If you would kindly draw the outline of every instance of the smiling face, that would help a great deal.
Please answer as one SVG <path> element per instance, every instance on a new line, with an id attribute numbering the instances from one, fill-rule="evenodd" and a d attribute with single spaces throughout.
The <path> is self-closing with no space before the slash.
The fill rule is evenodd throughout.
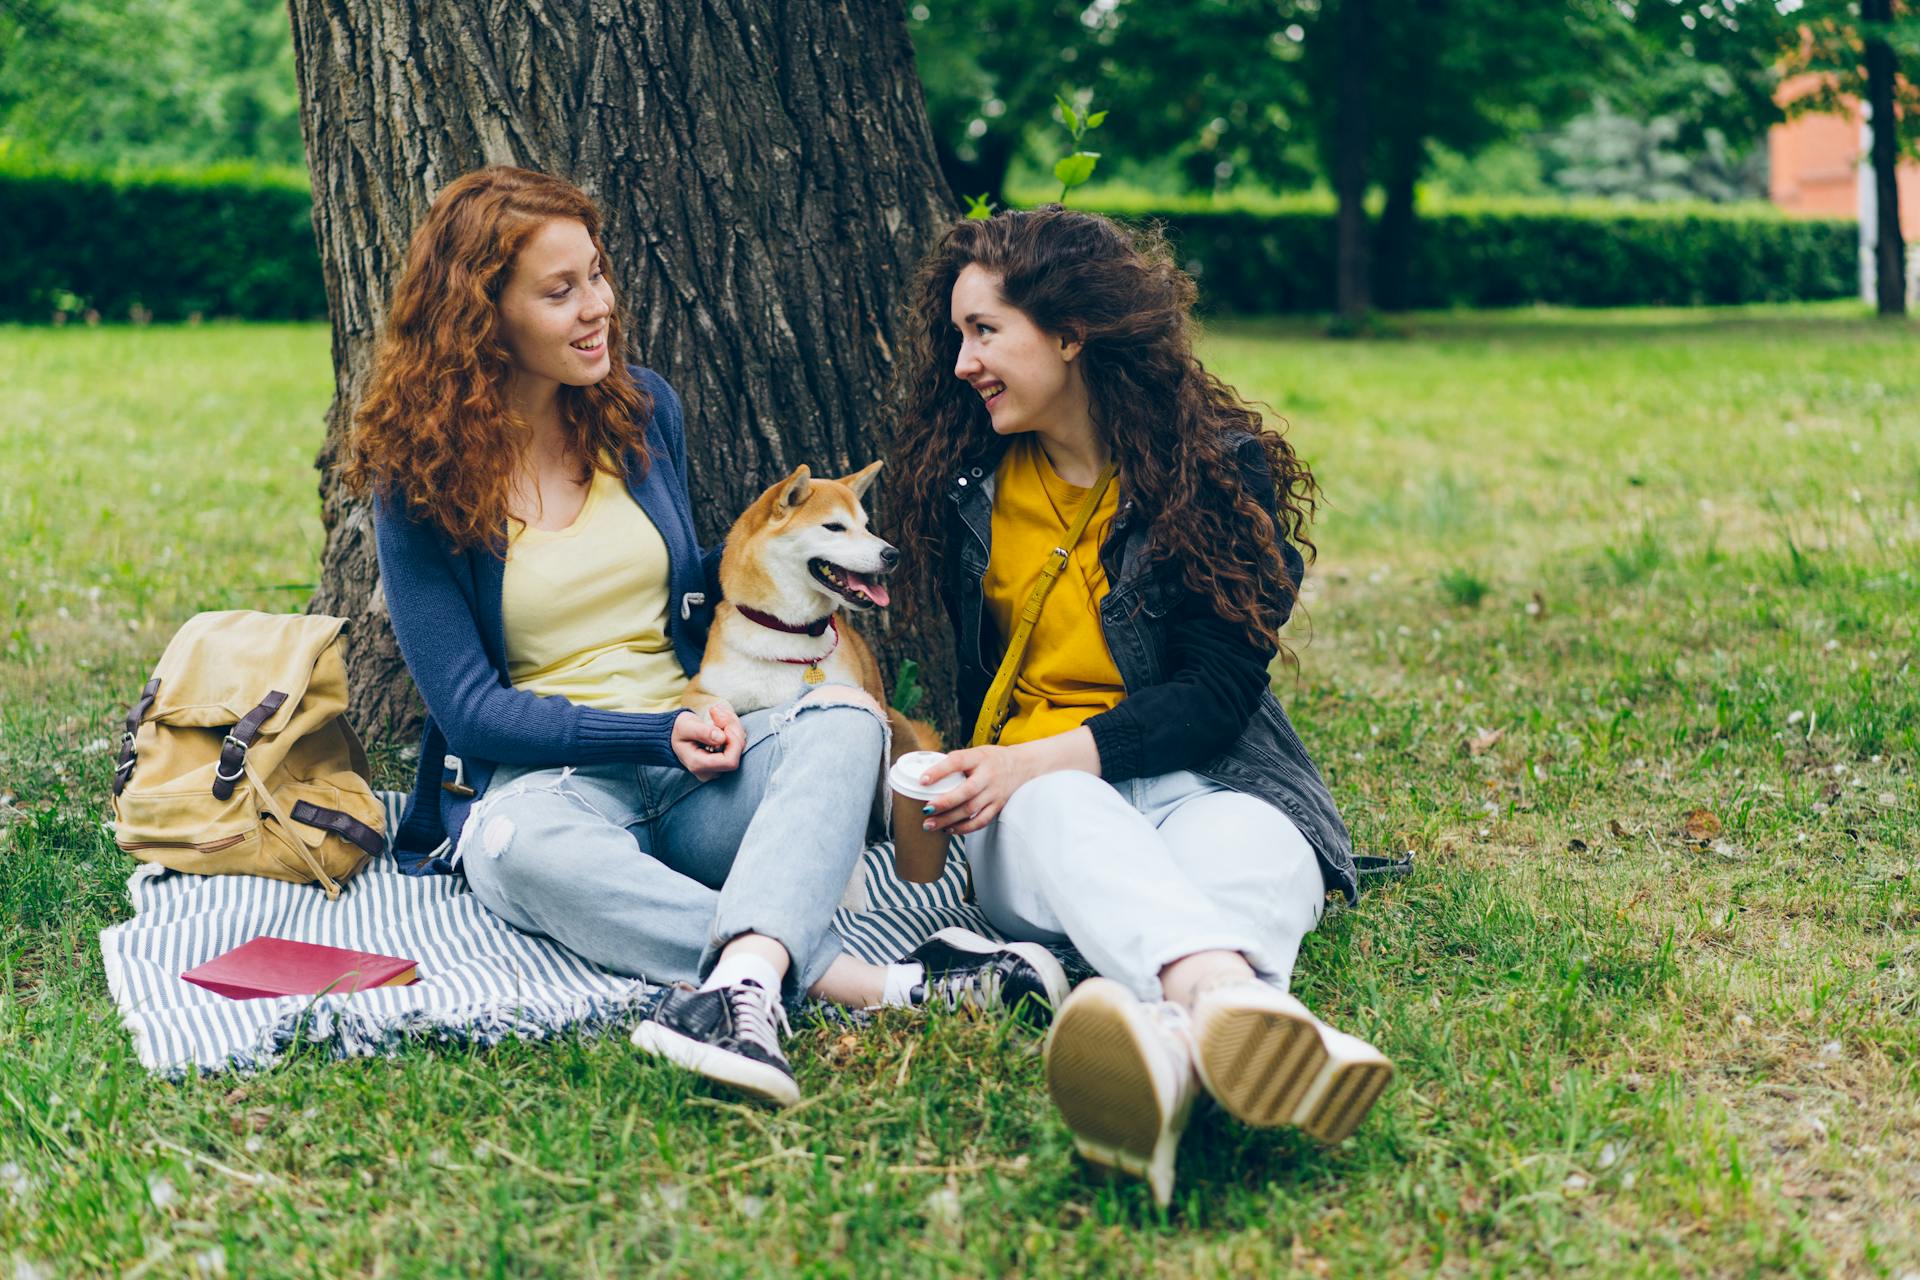
<path id="1" fill-rule="evenodd" d="M 533 233 L 517 257 L 498 301 L 499 331 L 514 363 L 514 380 L 532 389 L 553 384 L 585 386 L 597 383 L 611 370 L 608 336 L 615 298 L 599 254 L 584 223 L 568 218 L 549 220 Z"/>
<path id="2" fill-rule="evenodd" d="M 1076 420 L 1086 414 L 1087 394 L 1077 359 L 1082 344 L 1047 333 L 1001 295 L 1001 278 L 977 264 L 969 264 L 959 273 L 951 292 L 950 318 L 962 341 L 953 372 L 984 399 L 994 432 L 1006 435 Z"/>

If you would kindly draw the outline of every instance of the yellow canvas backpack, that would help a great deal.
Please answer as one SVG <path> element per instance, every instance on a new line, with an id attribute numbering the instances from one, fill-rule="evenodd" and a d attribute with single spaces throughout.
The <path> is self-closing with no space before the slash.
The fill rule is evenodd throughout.
<path id="1" fill-rule="evenodd" d="M 331 617 L 227 611 L 197 614 L 177 631 L 128 716 L 112 787 L 116 843 L 137 859 L 197 874 L 254 874 L 297 883 L 317 882 L 335 899 L 342 882 L 385 849 L 383 810 L 370 789 L 365 748 L 343 716 L 348 693 L 340 640 L 346 621 Z"/>

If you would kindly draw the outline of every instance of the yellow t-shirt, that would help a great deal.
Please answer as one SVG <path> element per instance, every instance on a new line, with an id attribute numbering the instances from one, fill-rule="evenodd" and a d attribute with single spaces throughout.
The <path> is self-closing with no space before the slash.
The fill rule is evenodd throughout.
<path id="1" fill-rule="evenodd" d="M 661 711 L 676 708 L 688 682 L 667 635 L 669 562 L 664 542 L 655 525 L 629 494 L 623 480 L 596 469 L 583 508 L 568 528 L 546 531 L 512 521 L 503 582 L 503 610 L 509 677 L 514 687 L 543 695 L 560 695 L 577 704 L 608 710 Z"/>
<path id="2" fill-rule="evenodd" d="M 1111 483 L 1044 604 L 1014 687 L 1012 714 L 999 740 L 1005 745 L 1035 740 L 1074 729 L 1091 717 L 1118 704 L 1125 696 L 1124 683 L 1107 647 L 1097 610 L 1109 587 L 1098 556 L 1099 545 L 1116 512 L 1119 486 Z M 985 604 L 1003 642 L 1011 639 L 1018 618 L 1051 551 L 1060 543 L 1089 491 L 1061 480 L 1049 464 L 1035 436 L 1023 433 L 1011 443 L 996 472 L 990 563 L 983 583 Z"/>

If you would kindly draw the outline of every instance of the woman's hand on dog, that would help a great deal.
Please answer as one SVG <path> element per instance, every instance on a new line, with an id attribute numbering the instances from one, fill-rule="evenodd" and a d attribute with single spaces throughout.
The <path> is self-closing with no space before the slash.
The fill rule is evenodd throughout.
<path id="1" fill-rule="evenodd" d="M 736 770 L 739 766 L 745 743 L 745 733 L 739 717 L 726 702 L 715 702 L 708 709 L 705 717 L 692 711 L 679 715 L 673 725 L 671 743 L 675 756 L 689 772 L 702 781 Z"/>
<path id="2" fill-rule="evenodd" d="M 1012 746 L 988 745 L 951 751 L 922 777 L 927 785 L 955 772 L 966 775 L 961 785 L 929 802 L 930 811 L 924 819 L 928 829 L 963 835 L 979 831 L 995 820 L 1013 794 L 1027 782 L 1046 773 L 1069 769 L 1099 774 L 1100 762 L 1091 732 L 1083 727 L 1055 736 Z"/>

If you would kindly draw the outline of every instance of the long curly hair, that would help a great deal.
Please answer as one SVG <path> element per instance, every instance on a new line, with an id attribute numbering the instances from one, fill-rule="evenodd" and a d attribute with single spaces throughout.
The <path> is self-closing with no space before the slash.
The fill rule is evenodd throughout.
<path id="1" fill-rule="evenodd" d="M 955 468 L 984 449 L 993 436 L 987 409 L 976 391 L 953 373 L 962 340 L 949 317 L 952 289 L 963 268 L 975 264 L 999 277 L 1000 294 L 1044 332 L 1077 341 L 1094 424 L 1116 463 L 1121 495 L 1150 525 L 1144 554 L 1157 571 L 1176 574 L 1187 589 L 1211 601 L 1219 617 L 1241 624 L 1251 642 L 1279 646 L 1280 605 L 1291 605 L 1293 587 L 1278 540 L 1287 537 L 1311 557 L 1315 546 L 1305 535 L 1319 496 L 1312 474 L 1280 432 L 1264 430 L 1261 414 L 1204 367 L 1193 352 L 1195 284 L 1179 267 L 1158 228 L 1131 229 L 1101 216 L 1051 206 L 955 223 L 921 265 L 909 303 L 893 395 L 899 416 L 888 465 L 896 531 L 913 581 L 905 613 L 916 614 L 945 569 L 946 485 Z M 1266 453 L 1275 489 L 1274 510 L 1247 489 L 1235 458 L 1240 433 L 1251 433 Z"/>
<path id="2" fill-rule="evenodd" d="M 412 239 L 406 266 L 394 292 L 367 388 L 356 409 L 342 478 L 355 494 L 376 492 L 403 500 L 414 517 L 428 522 L 457 550 L 500 543 L 528 428 L 505 398 L 513 363 L 501 332 L 497 304 L 519 253 L 535 232 L 554 218 L 583 223 L 605 263 L 601 216 L 589 196 L 562 178 L 498 165 L 465 174 L 441 191 Z M 617 306 L 609 319 L 610 372 L 596 384 L 559 388 L 559 412 L 571 456 L 581 460 L 583 480 L 592 468 L 611 469 L 631 455 L 643 470 L 649 461 L 643 435 L 653 404 L 624 364 L 624 320 Z"/>

